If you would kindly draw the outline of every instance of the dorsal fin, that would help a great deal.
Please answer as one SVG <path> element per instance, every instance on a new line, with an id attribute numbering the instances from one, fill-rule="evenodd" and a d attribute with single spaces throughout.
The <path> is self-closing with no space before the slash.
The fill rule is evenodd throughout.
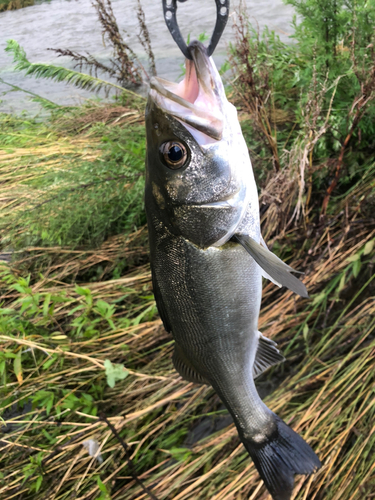
<path id="1" fill-rule="evenodd" d="M 265 337 L 259 332 L 259 337 L 258 346 L 254 362 L 253 369 L 253 375 L 254 379 L 261 375 L 264 371 L 270 367 L 285 361 L 285 358 L 277 348 L 277 343 Z"/>

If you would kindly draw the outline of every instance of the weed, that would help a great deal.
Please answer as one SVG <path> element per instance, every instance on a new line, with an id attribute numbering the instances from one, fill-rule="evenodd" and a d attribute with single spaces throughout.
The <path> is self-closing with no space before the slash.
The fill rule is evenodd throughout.
<path id="1" fill-rule="evenodd" d="M 0 0 L 0 12 L 8 10 L 15 10 L 34 5 L 34 0 Z"/>
<path id="2" fill-rule="evenodd" d="M 236 26 L 237 40 L 231 51 L 231 61 L 235 77 L 232 84 L 237 101 L 241 108 L 252 119 L 245 126 L 257 173 L 261 182 L 273 166 L 278 174 L 278 183 L 273 174 L 269 175 L 270 183 L 263 187 L 268 197 L 277 198 L 281 179 L 287 191 L 298 191 L 298 204 L 293 209 L 292 221 L 302 214 L 307 219 L 311 200 L 315 207 L 320 203 L 320 218 L 326 214 L 330 198 L 333 193 L 342 194 L 358 179 L 357 173 L 372 164 L 366 162 L 373 147 L 375 83 L 374 79 L 375 61 L 373 46 L 373 32 L 367 23 L 372 20 L 373 10 L 368 2 L 344 2 L 336 1 L 321 3 L 312 0 L 290 1 L 302 18 L 295 24 L 294 45 L 286 45 L 272 32 L 265 30 L 262 35 L 248 23 L 248 19 L 240 12 Z M 283 220 L 277 227 L 282 232 L 291 222 L 291 218 L 285 216 L 292 206 L 286 204 L 283 208 L 279 207 L 278 211 Z M 313 200 L 311 195 L 313 191 L 317 195 Z"/>
<path id="3" fill-rule="evenodd" d="M 127 103 L 101 107 L 96 102 L 65 115 L 55 114 L 53 122 L 37 123 L 30 119 L 1 116 L 0 157 L 1 248 L 8 262 L 1 262 L 0 303 L 1 451 L 0 496 L 11 498 L 61 500 L 68 497 L 114 499 L 156 498 L 232 500 L 266 498 L 266 491 L 232 424 L 210 433 L 212 422 L 226 414 L 212 388 L 182 381 L 173 368 L 171 357 L 173 342 L 158 318 L 152 290 L 142 198 L 144 143 L 141 102 L 131 97 Z M 375 406 L 373 395 L 375 342 L 374 259 L 374 161 L 371 153 L 374 105 L 366 88 L 372 62 L 366 44 L 372 35 L 361 23 L 372 16 L 365 3 L 345 9 L 329 25 L 327 45 L 319 43 L 323 23 L 312 25 L 322 13 L 323 4 L 308 0 L 297 4 L 317 8 L 310 21 L 303 16 L 295 47 L 285 46 L 271 32 L 247 34 L 232 60 L 239 76 L 231 91 L 238 106 L 261 188 L 260 196 L 263 234 L 276 253 L 295 268 L 306 270 L 303 278 L 312 300 L 301 299 L 266 282 L 258 329 L 278 342 L 288 361 L 267 373 L 256 383 L 273 387 L 265 402 L 312 445 L 324 465 L 314 476 L 297 478 L 294 499 L 358 500 L 371 497 L 374 490 Z M 359 20 L 338 49 L 345 16 Z M 330 195 L 324 218 L 320 218 L 322 204 L 339 165 L 341 170 Z M 340 156 L 358 110 L 360 118 Z M 252 72 L 248 81 L 248 64 L 241 54 L 250 56 Z M 257 112 L 255 126 L 249 117 Z"/>

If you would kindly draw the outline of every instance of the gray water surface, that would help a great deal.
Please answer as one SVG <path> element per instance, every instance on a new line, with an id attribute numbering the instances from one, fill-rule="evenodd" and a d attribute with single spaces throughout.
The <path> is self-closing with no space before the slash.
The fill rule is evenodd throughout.
<path id="1" fill-rule="evenodd" d="M 96 11 L 89 0 L 53 0 L 18 10 L 0 13 L 0 78 L 8 82 L 33 92 L 59 104 L 66 105 L 78 104 L 88 97 L 93 97 L 92 93 L 80 90 L 70 85 L 29 77 L 13 71 L 12 57 L 4 51 L 7 39 L 15 39 L 25 50 L 30 62 L 47 62 L 72 68 L 70 58 L 58 57 L 47 48 L 60 48 L 73 50 L 83 53 L 88 52 L 103 61 L 107 61 L 111 55 L 110 48 L 104 46 Z M 161 0 L 141 0 L 143 6 L 155 56 L 158 75 L 173 81 L 178 79 L 184 59 L 174 42 L 164 22 Z M 292 31 L 291 24 L 294 11 L 291 6 L 285 6 L 280 0 L 247 1 L 247 11 L 253 23 L 262 30 L 266 25 L 277 32 L 285 42 Z M 216 20 L 216 8 L 214 0 L 189 0 L 178 4 L 178 22 L 185 38 L 190 32 L 192 40 L 205 31 L 210 36 Z M 136 13 L 137 0 L 112 0 L 112 5 L 120 30 L 126 32 L 126 40 L 137 55 L 147 65 L 144 51 L 137 37 L 139 29 Z M 30 101 L 29 97 L 21 92 L 11 92 L 1 98 L 1 93 L 10 88 L 0 82 L 0 112 L 40 111 L 39 105 Z M 231 0 L 230 18 L 226 29 L 214 55 L 215 62 L 219 67 L 224 61 L 228 43 L 234 40 L 233 22 L 236 16 L 235 11 L 239 4 L 239 0 Z"/>

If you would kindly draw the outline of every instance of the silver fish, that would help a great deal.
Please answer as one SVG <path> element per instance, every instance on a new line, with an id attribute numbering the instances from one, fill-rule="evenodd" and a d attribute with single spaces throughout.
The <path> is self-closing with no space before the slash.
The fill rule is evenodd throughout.
<path id="1" fill-rule="evenodd" d="M 260 234 L 258 195 L 246 144 L 242 135 L 235 107 L 227 101 L 222 82 L 214 63 L 200 42 L 192 42 L 189 47 L 192 60 L 186 59 L 186 76 L 179 85 L 157 78 L 152 80 L 146 112 L 147 148 L 147 164 L 145 199 L 149 233 L 153 285 L 157 306 L 166 330 L 172 333 L 175 343 L 173 362 L 176 369 L 185 380 L 211 385 L 232 415 L 240 437 L 274 500 L 289 500 L 294 486 L 294 474 L 311 474 L 321 466 L 319 459 L 306 442 L 290 428 L 261 401 L 253 380 L 269 367 L 285 360 L 274 342 L 264 337 L 257 329 L 262 290 L 262 275 L 307 297 L 304 284 L 291 274 L 292 269 L 266 249 Z"/>

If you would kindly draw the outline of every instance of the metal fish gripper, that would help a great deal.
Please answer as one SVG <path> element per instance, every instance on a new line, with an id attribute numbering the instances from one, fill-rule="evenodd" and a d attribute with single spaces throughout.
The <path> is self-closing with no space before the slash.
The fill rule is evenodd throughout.
<path id="1" fill-rule="evenodd" d="M 164 17 L 166 24 L 174 40 L 186 58 L 191 61 L 192 57 L 184 39 L 183 38 L 177 22 L 177 1 L 182 3 L 188 0 L 162 0 Z M 217 12 L 216 24 L 209 44 L 207 48 L 208 57 L 212 55 L 221 37 L 227 23 L 229 15 L 229 0 L 215 0 Z"/>

